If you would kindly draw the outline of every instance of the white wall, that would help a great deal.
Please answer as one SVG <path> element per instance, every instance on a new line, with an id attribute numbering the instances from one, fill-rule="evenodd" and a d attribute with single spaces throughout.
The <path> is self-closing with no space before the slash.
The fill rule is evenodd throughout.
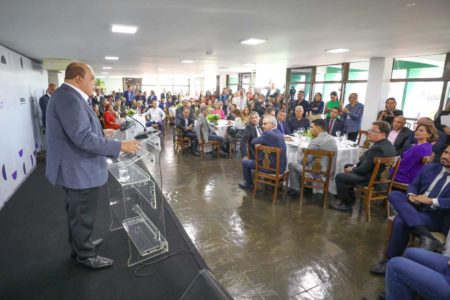
<path id="1" fill-rule="evenodd" d="M 48 84 L 47 71 L 43 70 L 41 66 L 22 56 L 0 45 L 0 58 L 5 59 L 6 63 L 0 62 L 0 126 L 2 130 L 0 146 L 0 209 L 36 167 L 36 152 L 43 148 L 42 136 L 40 128 L 41 117 L 38 100 L 44 94 Z"/>

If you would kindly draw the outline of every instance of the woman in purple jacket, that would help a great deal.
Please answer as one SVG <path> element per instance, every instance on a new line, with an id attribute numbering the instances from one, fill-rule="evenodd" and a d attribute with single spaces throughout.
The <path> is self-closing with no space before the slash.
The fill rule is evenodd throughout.
<path id="1" fill-rule="evenodd" d="M 408 184 L 412 182 L 419 173 L 423 166 L 423 162 L 422 161 L 425 156 L 430 156 L 433 152 L 431 143 L 437 140 L 438 134 L 436 129 L 434 126 L 427 124 L 422 124 L 417 127 L 415 131 L 415 136 L 417 143 L 412 145 L 412 147 L 403 152 L 401 159 L 400 165 L 396 176 L 395 181 Z"/>

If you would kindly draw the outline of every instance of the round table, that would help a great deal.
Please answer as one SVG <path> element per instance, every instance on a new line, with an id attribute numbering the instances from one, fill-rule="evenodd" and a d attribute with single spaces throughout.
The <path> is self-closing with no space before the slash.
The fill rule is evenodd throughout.
<path id="1" fill-rule="evenodd" d="M 340 143 L 336 137 L 336 139 L 338 150 L 336 154 L 335 169 L 332 173 L 333 174 L 344 172 L 344 164 L 356 164 L 359 160 L 359 152 L 358 147 L 351 146 L 344 142 Z M 295 137 L 289 136 L 293 141 L 286 141 L 287 155 L 287 163 L 298 163 L 299 152 L 303 149 L 308 147 L 309 143 L 308 141 L 300 140 L 300 137 Z M 337 194 L 336 184 L 333 176 L 330 180 L 329 188 L 329 192 L 335 195 Z"/>
<path id="2" fill-rule="evenodd" d="M 225 137 L 226 132 L 228 127 L 232 126 L 234 122 L 233 121 L 223 120 L 219 120 L 217 125 L 213 125 L 218 129 L 215 130 L 216 134 L 220 136 Z"/>

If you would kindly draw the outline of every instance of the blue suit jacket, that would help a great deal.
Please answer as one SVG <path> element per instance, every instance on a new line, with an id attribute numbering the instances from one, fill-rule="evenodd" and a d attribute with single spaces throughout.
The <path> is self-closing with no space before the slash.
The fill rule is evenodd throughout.
<path id="1" fill-rule="evenodd" d="M 283 134 L 277 129 L 273 129 L 269 131 L 264 131 L 260 137 L 254 138 L 251 142 L 252 145 L 259 144 L 266 146 L 273 147 L 281 148 L 280 163 L 280 173 L 284 173 L 286 166 L 287 162 L 286 153 L 286 146 Z M 270 159 L 272 168 L 275 168 L 276 164 L 276 158 L 274 154 L 271 154 Z M 263 158 L 262 152 L 258 159 L 260 162 Z"/>
<path id="2" fill-rule="evenodd" d="M 408 189 L 408 193 L 413 193 L 417 195 L 425 194 L 425 192 L 442 169 L 442 164 L 430 164 L 424 166 L 419 174 L 409 186 Z M 439 205 L 441 206 L 436 209 L 447 210 L 450 212 L 450 184 L 446 185 L 441 193 L 438 198 Z"/>
<path id="3" fill-rule="evenodd" d="M 288 125 L 286 121 L 281 122 L 279 121 L 278 120 L 277 125 L 278 123 L 277 128 L 280 132 L 281 133 L 286 135 L 291 134 L 291 132 Z"/>
<path id="4" fill-rule="evenodd" d="M 53 185 L 57 184 L 71 189 L 83 189 L 101 186 L 107 182 L 108 173 L 105 156 L 117 157 L 120 152 L 120 141 L 108 140 L 104 137 L 102 128 L 98 118 L 78 92 L 70 86 L 63 84 L 50 99 L 47 109 L 47 132 L 46 136 L 47 142 L 46 173 L 47 178 Z"/>

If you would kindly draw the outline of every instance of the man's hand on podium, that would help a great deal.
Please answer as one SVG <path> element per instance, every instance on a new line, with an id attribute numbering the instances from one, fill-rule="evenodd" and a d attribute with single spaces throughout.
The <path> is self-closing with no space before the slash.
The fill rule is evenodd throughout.
<path id="1" fill-rule="evenodd" d="M 114 129 L 104 129 L 103 131 L 106 138 L 108 138 L 112 137 L 116 130 Z"/>
<path id="2" fill-rule="evenodd" d="M 140 142 L 136 140 L 128 140 L 126 141 L 122 141 L 121 144 L 121 151 L 124 152 L 133 154 L 137 152 L 138 151 L 140 146 Z"/>

